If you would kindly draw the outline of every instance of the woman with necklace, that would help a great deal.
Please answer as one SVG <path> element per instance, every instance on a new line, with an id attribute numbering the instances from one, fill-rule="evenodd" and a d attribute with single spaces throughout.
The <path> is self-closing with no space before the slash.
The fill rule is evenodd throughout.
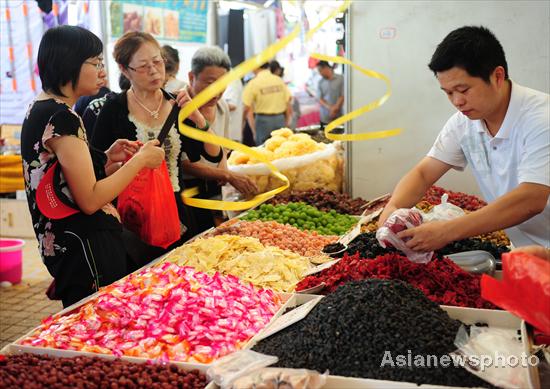
<path id="1" fill-rule="evenodd" d="M 175 102 L 175 97 L 162 89 L 165 79 L 165 64 L 160 45 L 151 34 L 140 32 L 127 32 L 116 42 L 113 54 L 121 72 L 130 82 L 130 89 L 109 97 L 105 103 L 96 121 L 92 144 L 101 150 L 106 150 L 115 139 L 122 138 L 145 142 L 157 137 Z M 178 206 L 179 215 L 182 222 L 182 234 L 187 230 L 183 223 L 185 219 L 184 207 L 179 194 L 182 189 L 180 185 L 180 168 L 183 149 L 179 133 L 175 125 L 170 130 L 163 145 L 168 170 Z M 136 262 L 150 261 L 167 250 L 145 246 L 135 240 L 135 246 L 141 246 L 135 251 Z M 198 110 L 189 117 L 200 129 L 208 130 L 208 122 Z M 205 145 L 204 150 L 208 155 L 215 156 L 221 154 L 221 148 L 213 145 Z M 180 106 L 187 104 L 191 99 L 185 90 L 179 92 L 178 101 Z"/>
<path id="2" fill-rule="evenodd" d="M 55 296 L 62 299 L 65 308 L 129 273 L 127 255 L 122 238 L 122 226 L 115 208 L 110 203 L 132 180 L 143 167 L 159 167 L 164 157 L 164 151 L 156 146 L 158 141 L 147 142 L 138 152 L 139 144 L 123 139 L 115 140 L 104 153 L 89 147 L 81 119 L 71 108 L 79 97 L 97 93 L 105 77 L 101 41 L 89 31 L 79 27 L 63 26 L 49 29 L 41 40 L 37 60 L 43 91 L 31 105 L 22 126 L 21 147 L 27 200 L 39 246 L 39 250 L 45 264 L 55 281 Z M 127 163 L 120 164 L 131 156 Z"/>

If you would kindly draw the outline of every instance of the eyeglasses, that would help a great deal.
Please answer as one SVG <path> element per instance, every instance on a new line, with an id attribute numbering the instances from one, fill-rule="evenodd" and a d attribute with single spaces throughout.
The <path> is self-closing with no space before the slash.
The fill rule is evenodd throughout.
<path id="1" fill-rule="evenodd" d="M 154 60 L 150 63 L 146 64 L 136 67 L 135 68 L 128 65 L 127 64 L 127 68 L 136 72 L 136 73 L 140 73 L 142 74 L 146 73 L 150 71 L 152 67 L 155 67 L 157 70 L 163 68 L 165 64 L 165 60 L 163 59 L 156 59 L 158 60 Z"/>
<path id="2" fill-rule="evenodd" d="M 88 61 L 85 61 L 84 63 L 92 65 L 96 67 L 97 72 L 99 72 L 105 68 L 105 64 L 101 61 L 96 63 Z"/>

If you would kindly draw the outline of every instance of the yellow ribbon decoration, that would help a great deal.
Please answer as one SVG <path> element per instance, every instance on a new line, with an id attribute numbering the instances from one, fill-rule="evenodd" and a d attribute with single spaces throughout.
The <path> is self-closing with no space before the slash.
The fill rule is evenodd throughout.
<path id="1" fill-rule="evenodd" d="M 290 184 L 288 178 L 281 173 L 264 155 L 249 147 L 237 142 L 187 126 L 183 122 L 193 112 L 216 96 L 223 92 L 227 85 L 235 80 L 239 80 L 246 75 L 274 57 L 276 53 L 297 37 L 300 32 L 300 27 L 298 24 L 291 33 L 279 41 L 266 48 L 263 52 L 244 62 L 196 95 L 189 103 L 180 110 L 178 124 L 180 133 L 193 139 L 231 149 L 240 151 L 257 159 L 266 164 L 272 173 L 283 182 L 283 186 L 258 195 L 250 200 L 239 202 L 233 202 L 192 198 L 199 193 L 198 188 L 190 188 L 182 192 L 182 199 L 185 204 L 195 207 L 208 209 L 238 211 L 251 208 L 265 201 L 288 188 Z"/>
<path id="2" fill-rule="evenodd" d="M 329 20 L 336 17 L 337 15 L 346 11 L 351 4 L 351 0 L 345 0 L 342 5 L 334 10 L 324 19 L 313 28 L 309 30 L 305 37 L 306 41 L 307 41 L 312 38 L 313 35 Z"/>
<path id="3" fill-rule="evenodd" d="M 328 124 L 324 130 L 325 135 L 328 139 L 344 141 L 355 141 L 376 139 L 395 136 L 402 132 L 402 128 L 396 128 L 388 130 L 357 134 L 332 134 L 331 132 L 333 129 L 346 122 L 352 120 L 361 115 L 377 108 L 384 104 L 389 98 L 391 94 L 391 84 L 389 79 L 384 75 L 375 71 L 363 68 L 357 65 L 345 58 L 338 56 L 330 56 L 314 53 L 309 56 L 324 61 L 349 65 L 369 77 L 383 80 L 387 86 L 387 91 L 382 97 L 366 105 L 336 119 Z"/>

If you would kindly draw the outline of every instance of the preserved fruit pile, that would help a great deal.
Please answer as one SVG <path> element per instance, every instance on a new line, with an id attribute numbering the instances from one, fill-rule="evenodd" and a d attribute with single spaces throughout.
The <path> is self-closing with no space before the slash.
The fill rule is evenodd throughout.
<path id="1" fill-rule="evenodd" d="M 283 128 L 278 130 L 272 131 L 271 136 L 265 143 L 263 147 L 252 147 L 257 151 L 263 154 L 270 161 L 289 157 L 300 156 L 324 149 L 326 145 L 315 141 L 307 134 L 294 134 L 289 128 Z M 239 151 L 234 151 L 227 162 L 232 165 L 251 164 L 261 163 L 262 162 Z"/>
<path id="2" fill-rule="evenodd" d="M 178 248 L 169 253 L 164 261 L 184 266 L 191 266 L 196 269 L 211 274 L 216 272 L 233 275 L 245 282 L 249 282 L 258 287 L 266 288 L 281 292 L 290 292 L 294 290 L 296 284 L 303 278 L 303 274 L 312 267 L 310 259 L 290 251 L 271 246 L 265 246 L 256 238 L 227 235 L 220 235 L 214 237 L 199 239 Z M 320 262 L 331 260 L 325 256 L 319 256 Z"/>
<path id="3" fill-rule="evenodd" d="M 99 295 L 70 314 L 46 319 L 34 333 L 21 341 L 22 345 L 138 357 L 158 360 L 162 362 L 172 361 L 207 363 L 243 347 L 249 340 L 268 324 L 281 305 L 279 297 L 271 290 L 257 290 L 252 285 L 241 282 L 236 277 L 217 274 L 211 276 L 188 267 L 181 267 L 174 264 L 164 264 L 160 266 L 145 269 L 100 290 Z"/>
<path id="4" fill-rule="evenodd" d="M 358 222 L 353 216 L 339 214 L 335 211 L 323 212 L 312 206 L 302 203 L 289 203 L 287 204 L 274 205 L 268 204 L 262 204 L 259 209 L 250 211 L 241 219 L 249 221 L 259 220 L 266 221 L 274 221 L 285 224 L 289 224 L 302 230 L 316 231 L 323 235 L 343 235 L 353 226 Z"/>
<path id="5" fill-rule="evenodd" d="M 279 357 L 278 366 L 311 369 L 321 372 L 330 371 L 331 375 L 411 382 L 418 384 L 427 384 L 457 386 L 487 386 L 489 385 L 459 366 L 424 365 L 420 367 L 413 363 L 409 366 L 394 365 L 398 354 L 407 357 L 408 353 L 425 358 L 433 356 L 440 358 L 455 350 L 454 340 L 462 323 L 452 319 L 435 303 L 431 301 L 419 290 L 401 281 L 394 281 L 373 279 L 365 281 L 351 282 L 340 287 L 333 293 L 323 298 L 304 319 L 262 340 L 253 347 L 254 351 Z M 390 353 L 394 366 L 387 360 Z"/>
<path id="6" fill-rule="evenodd" d="M 502 254 L 511 251 L 509 247 L 501 245 L 496 245 L 488 241 L 483 241 L 476 238 L 471 238 L 453 242 L 440 249 L 435 251 L 435 256 L 442 257 L 446 255 L 468 251 L 482 250 L 491 253 L 497 260 L 500 259 Z M 393 248 L 382 248 L 376 239 L 375 232 L 364 232 L 356 237 L 348 246 L 348 250 L 336 255 L 342 257 L 346 252 L 349 256 L 358 253 L 361 258 L 372 259 L 383 254 L 396 252 L 402 254 L 397 250 Z"/>
<path id="7" fill-rule="evenodd" d="M 368 202 L 360 198 L 353 198 L 346 194 L 317 188 L 299 192 L 294 192 L 287 194 L 281 194 L 269 200 L 267 203 L 275 205 L 280 204 L 285 204 L 291 202 L 302 202 L 313 206 L 322 211 L 326 212 L 333 210 L 341 214 L 360 215 L 363 211 L 363 206 Z"/>
<path id="8" fill-rule="evenodd" d="M 303 231 L 298 228 L 272 221 L 254 221 L 250 222 L 241 220 L 239 221 L 229 221 L 219 226 L 214 230 L 213 235 L 234 235 L 257 238 L 264 246 L 274 246 L 284 250 L 288 250 L 306 257 L 315 257 L 319 256 L 325 246 L 336 241 L 339 236 L 328 236 L 320 235 L 314 231 Z M 311 262 L 319 262 L 318 259 L 313 258 Z"/>
<path id="9" fill-rule="evenodd" d="M 439 304 L 473 308 L 494 309 L 499 309 L 489 302 L 481 298 L 480 280 L 481 276 L 468 273 L 457 266 L 454 262 L 447 258 L 436 258 L 429 263 L 423 264 L 412 262 L 405 257 L 396 253 L 379 256 L 371 260 L 362 259 L 359 255 L 347 256 L 331 267 L 313 275 L 308 276 L 297 285 L 297 290 L 307 289 L 318 285 L 324 282 L 326 285 L 321 293 L 332 293 L 340 286 L 352 281 L 372 278 L 398 280 L 404 281 L 419 289 L 431 300 Z"/>
<path id="10" fill-rule="evenodd" d="M 441 197 L 446 193 L 449 195 L 448 202 L 457 206 L 461 208 L 466 211 L 474 211 L 479 209 L 487 205 L 485 201 L 476 196 L 460 192 L 455 192 L 433 185 L 427 192 L 421 201 L 426 201 L 433 205 L 437 205 L 441 203 Z"/>
<path id="11" fill-rule="evenodd" d="M 187 389 L 203 389 L 207 383 L 206 377 L 197 370 L 187 372 L 173 365 L 152 364 L 144 363 L 133 363 L 118 359 L 110 360 L 94 357 L 83 356 L 66 358 L 56 358 L 45 355 L 21 354 L 20 355 L 0 356 L 0 388 L 87 388 L 91 389 L 110 388 L 154 388 Z"/>
<path id="12" fill-rule="evenodd" d="M 252 148 L 258 153 L 262 155 L 264 159 L 274 164 L 289 181 L 288 191 L 301 191 L 316 188 L 321 188 L 341 192 L 343 177 L 343 148 L 338 144 L 327 144 L 315 142 L 308 134 L 294 134 L 290 129 L 282 129 L 271 132 L 271 138 L 267 140 L 263 146 Z M 235 150 L 228 159 L 228 168 L 234 172 L 247 175 L 257 186 L 259 191 L 263 192 L 277 188 L 283 184 L 281 180 L 272 174 L 266 164 L 258 159 Z"/>

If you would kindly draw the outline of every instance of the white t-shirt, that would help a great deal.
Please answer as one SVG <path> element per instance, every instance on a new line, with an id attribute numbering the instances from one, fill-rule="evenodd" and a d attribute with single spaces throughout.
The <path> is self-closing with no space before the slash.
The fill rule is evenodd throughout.
<path id="1" fill-rule="evenodd" d="M 471 120 L 458 111 L 448 120 L 428 154 L 429 156 L 451 165 L 458 170 L 463 170 L 469 162 L 483 195 L 489 203 L 514 189 L 521 183 L 534 183 L 550 186 L 550 124 L 549 95 L 517 84 L 512 82 L 511 98 L 505 118 L 497 134 L 493 138 L 489 133 L 483 120 Z M 505 230 L 515 247 L 535 244 L 550 247 L 550 200 L 543 212 L 516 226 Z"/>
<path id="2" fill-rule="evenodd" d="M 216 135 L 227 138 L 229 130 L 229 108 L 226 101 L 220 98 L 217 103 L 217 109 L 216 116 L 214 122 L 210 124 L 210 128 L 214 133 Z M 221 162 L 217 163 L 212 162 L 208 160 L 203 156 L 201 156 L 199 161 L 195 161 L 214 167 L 220 167 Z M 184 169 L 183 176 L 183 180 L 191 179 L 196 177 L 187 173 Z M 181 154 L 181 162 L 189 160 L 189 157 L 184 150 Z M 226 156 L 227 154 L 227 150 L 223 149 Z"/>
<path id="3" fill-rule="evenodd" d="M 235 80 L 229 84 L 226 90 L 223 95 L 223 99 L 228 103 L 233 105 L 237 108 L 233 111 L 230 111 L 229 124 L 229 138 L 238 142 L 242 142 L 242 135 L 243 113 L 244 108 L 242 99 L 243 87 L 241 80 Z"/>

